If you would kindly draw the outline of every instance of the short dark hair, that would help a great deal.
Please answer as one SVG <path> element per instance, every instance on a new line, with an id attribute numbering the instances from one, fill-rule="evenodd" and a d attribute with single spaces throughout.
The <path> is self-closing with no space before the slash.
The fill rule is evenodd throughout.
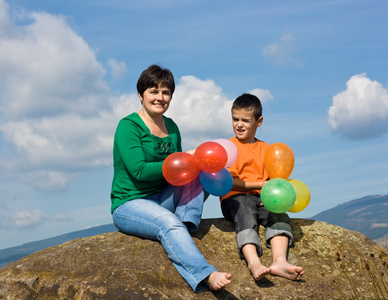
<path id="1" fill-rule="evenodd" d="M 253 115 L 257 121 L 262 115 L 262 105 L 259 99 L 259 98 L 254 95 L 246 93 L 245 93 L 235 99 L 232 106 L 232 111 L 236 109 L 236 110 L 243 109 L 250 111 L 253 111 Z"/>
<path id="2" fill-rule="evenodd" d="M 164 86 L 170 89 L 172 95 L 175 89 L 175 85 L 174 78 L 172 72 L 168 69 L 154 64 L 149 67 L 141 73 L 137 83 L 137 90 L 140 95 L 143 96 L 144 91 L 150 88 L 158 87 L 159 85 Z"/>

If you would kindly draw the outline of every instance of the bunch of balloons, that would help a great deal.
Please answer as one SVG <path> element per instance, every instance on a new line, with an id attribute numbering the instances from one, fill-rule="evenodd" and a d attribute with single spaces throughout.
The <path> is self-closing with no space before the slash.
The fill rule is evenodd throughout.
<path id="1" fill-rule="evenodd" d="M 277 213 L 291 212 L 295 213 L 304 210 L 310 202 L 311 195 L 308 186 L 301 181 L 294 179 L 288 179 L 292 172 L 294 165 L 294 156 L 290 147 L 282 143 L 275 143 L 267 148 L 264 159 L 264 164 L 270 179 L 264 186 L 261 191 L 261 199 L 265 208 L 272 212 Z"/>
<path id="2" fill-rule="evenodd" d="M 177 152 L 170 155 L 164 161 L 162 169 L 165 180 L 173 185 L 180 186 L 188 184 L 198 176 L 203 188 L 209 193 L 216 196 L 222 196 L 227 194 L 231 189 L 233 185 L 233 179 L 226 167 L 233 165 L 237 158 L 237 148 L 232 142 L 226 139 L 217 139 L 217 140 L 206 142 L 197 147 L 194 155 L 182 152 Z"/>

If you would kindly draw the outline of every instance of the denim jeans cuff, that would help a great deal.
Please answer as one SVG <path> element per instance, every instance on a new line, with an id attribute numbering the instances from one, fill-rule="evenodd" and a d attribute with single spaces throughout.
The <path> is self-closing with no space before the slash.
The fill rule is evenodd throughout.
<path id="1" fill-rule="evenodd" d="M 190 283 L 189 281 L 189 284 L 196 293 L 198 293 L 209 290 L 209 288 L 204 282 L 204 280 L 214 272 L 218 271 L 217 270 L 214 266 L 210 265 L 206 268 L 206 269 L 202 271 L 203 274 L 207 274 L 202 278 L 200 279 L 198 283 Z"/>

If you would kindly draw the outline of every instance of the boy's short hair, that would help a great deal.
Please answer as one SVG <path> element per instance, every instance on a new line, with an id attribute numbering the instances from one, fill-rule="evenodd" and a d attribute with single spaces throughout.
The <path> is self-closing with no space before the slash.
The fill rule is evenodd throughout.
<path id="1" fill-rule="evenodd" d="M 252 111 L 255 118 L 257 121 L 262 115 L 262 107 L 261 102 L 258 97 L 254 95 L 246 93 L 245 93 L 235 99 L 232 106 L 232 111 L 235 110 L 246 109 L 244 110 Z"/>
<path id="2" fill-rule="evenodd" d="M 152 65 L 142 72 L 137 82 L 137 90 L 140 95 L 143 96 L 144 91 L 150 88 L 158 87 L 160 85 L 164 86 L 170 89 L 172 95 L 175 89 L 175 84 L 173 75 L 171 71 L 158 65 Z"/>

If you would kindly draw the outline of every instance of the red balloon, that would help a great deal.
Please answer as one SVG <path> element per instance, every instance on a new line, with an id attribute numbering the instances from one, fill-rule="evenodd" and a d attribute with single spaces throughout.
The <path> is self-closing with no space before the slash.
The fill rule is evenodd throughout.
<path id="1" fill-rule="evenodd" d="M 227 152 L 224 147 L 220 144 L 216 142 L 205 142 L 199 146 L 196 150 L 194 155 L 198 168 L 204 172 L 213 173 L 221 171 L 225 166 L 227 162 L 228 158 Z"/>
<path id="2" fill-rule="evenodd" d="M 292 172 L 294 165 L 294 157 L 293 153 L 291 149 L 288 145 L 281 143 L 277 143 L 270 145 L 267 149 L 265 153 L 264 160 L 264 164 L 269 176 L 271 179 L 275 178 L 279 178 L 288 179 Z"/>
<path id="3" fill-rule="evenodd" d="M 200 171 L 196 164 L 194 156 L 190 154 L 183 152 L 175 152 L 177 153 L 170 154 L 165 160 L 163 164 L 162 169 L 163 175 L 167 182 L 168 182 L 172 185 L 177 186 L 182 186 L 187 184 L 194 180 L 198 176 Z"/>

